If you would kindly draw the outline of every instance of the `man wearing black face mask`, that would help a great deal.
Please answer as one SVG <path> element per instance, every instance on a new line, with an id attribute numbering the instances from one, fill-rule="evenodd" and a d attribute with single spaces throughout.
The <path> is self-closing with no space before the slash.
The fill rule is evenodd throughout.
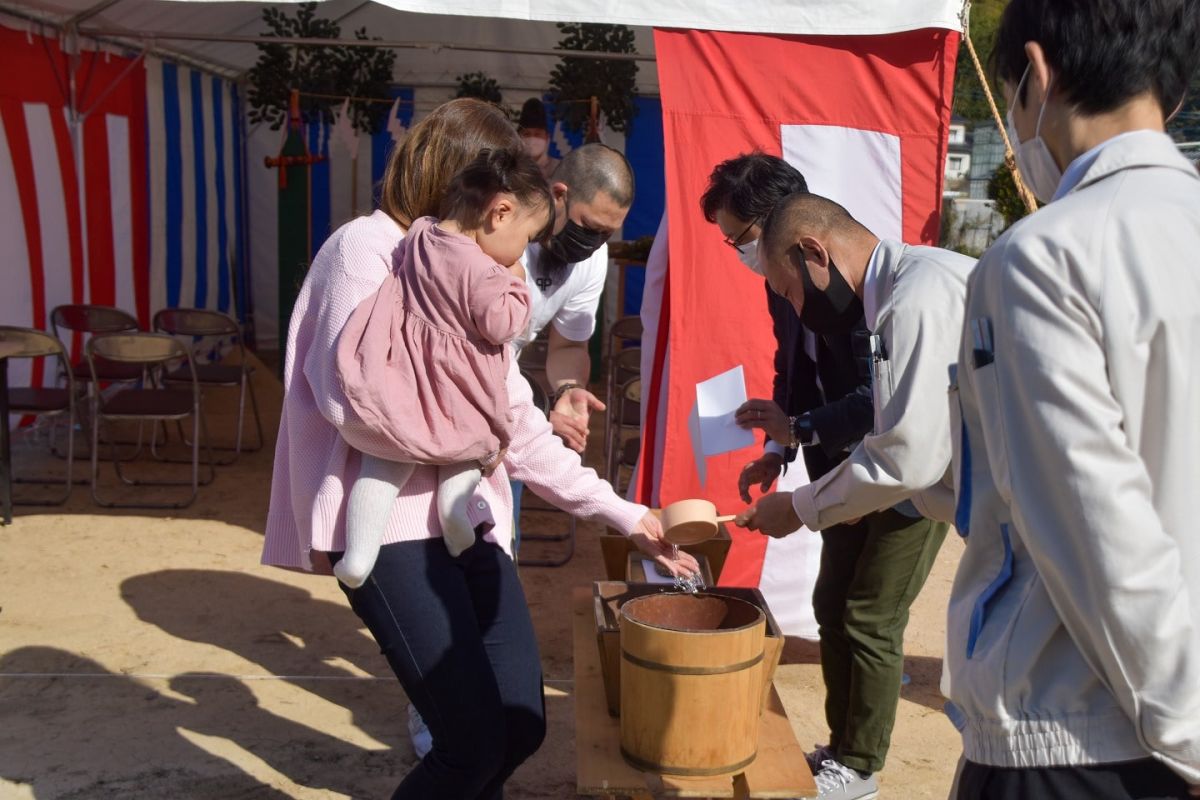
<path id="1" fill-rule="evenodd" d="M 517 354 L 549 324 L 546 376 L 553 390 L 552 408 L 548 416 L 555 434 L 569 447 L 582 454 L 586 449 L 591 413 L 606 408 L 587 388 L 591 365 L 588 342 L 594 332 L 601 294 L 606 282 L 608 263 L 607 240 L 622 226 L 634 199 L 634 179 L 631 167 L 620 152 L 601 144 L 586 144 L 565 155 L 550 181 L 555 203 L 555 232 L 546 242 L 531 244 L 525 252 L 526 281 L 531 297 L 530 327 L 512 342 Z M 519 522 L 522 484 L 513 481 L 514 511 Z M 517 522 L 514 554 L 521 541 Z"/>
<path id="2" fill-rule="evenodd" d="M 943 522 L 953 521 L 954 499 L 950 472 L 951 436 L 947 398 L 951 366 L 958 361 L 957 340 L 961 337 L 966 280 L 976 261 L 951 251 L 879 240 L 837 203 L 813 194 L 796 194 L 779 203 L 765 225 L 761 248 L 770 287 L 790 302 L 806 326 L 821 333 L 849 330 L 863 313 L 871 335 L 862 337 L 861 349 L 871 360 L 875 419 L 874 430 L 837 469 L 789 497 L 767 496 L 744 515 L 751 527 L 775 536 L 796 529 L 798 520 L 817 531 L 870 512 L 910 502 L 910 516 Z"/>
<path id="3" fill-rule="evenodd" d="M 554 394 L 550 421 L 556 434 L 571 448 L 582 454 L 586 446 L 591 411 L 603 411 L 604 405 L 586 389 L 591 366 L 587 345 L 594 331 L 600 297 L 606 281 L 608 261 L 607 241 L 624 222 L 634 197 L 634 175 L 625 157 L 616 150 L 600 144 L 588 144 L 567 153 L 551 178 L 556 213 L 554 234 L 547 242 L 529 245 L 524 260 L 532 303 L 530 328 L 513 342 L 518 352 L 549 324 L 546 372 Z"/>
<path id="4" fill-rule="evenodd" d="M 804 525 L 826 533 L 826 547 L 841 547 L 852 568 L 821 578 L 826 590 L 843 598 L 845 648 L 827 655 L 823 635 L 822 668 L 827 677 L 842 669 L 850 681 L 848 718 L 857 724 L 849 741 L 842 741 L 831 766 L 846 782 L 827 796 L 845 798 L 871 797 L 872 774 L 883 765 L 898 702 L 903 666 L 903 635 L 910 606 L 928 577 L 953 515 L 953 489 L 942 483 L 950 477 L 951 438 L 947 397 L 949 369 L 957 360 L 967 278 L 975 261 L 950 251 L 879 240 L 837 203 L 803 192 L 780 201 L 764 225 L 759 251 L 771 289 L 790 303 L 806 327 L 823 335 L 848 334 L 864 315 L 868 330 L 855 347 L 871 361 L 874 427 L 847 458 L 822 477 L 792 492 L 769 494 L 737 518 L 738 525 L 782 537 Z M 837 541 L 843 523 L 862 517 L 867 530 L 861 541 Z"/>

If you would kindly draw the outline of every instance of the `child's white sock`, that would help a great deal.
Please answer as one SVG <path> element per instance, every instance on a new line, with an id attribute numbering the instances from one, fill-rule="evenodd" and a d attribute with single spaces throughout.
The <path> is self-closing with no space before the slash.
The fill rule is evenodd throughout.
<path id="1" fill-rule="evenodd" d="M 437 494 L 437 508 L 445 543 L 451 555 L 457 557 L 475 543 L 475 533 L 467 514 L 468 503 L 480 481 L 482 476 L 480 468 L 471 461 L 459 464 L 449 465 L 439 467 L 439 486 Z"/>
<path id="2" fill-rule="evenodd" d="M 375 565 L 384 531 L 398 493 L 408 481 L 414 468 L 414 464 L 388 461 L 363 453 L 361 471 L 352 488 L 348 502 L 346 528 L 346 549 L 343 557 L 334 567 L 334 573 L 341 582 L 351 588 L 357 588 L 363 584 Z"/>

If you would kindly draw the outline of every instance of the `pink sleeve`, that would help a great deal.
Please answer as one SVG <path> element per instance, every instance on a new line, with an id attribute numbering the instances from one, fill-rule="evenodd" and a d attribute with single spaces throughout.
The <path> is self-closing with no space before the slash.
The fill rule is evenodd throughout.
<path id="1" fill-rule="evenodd" d="M 468 302 L 470 315 L 479 333 L 488 341 L 497 345 L 506 344 L 525 330 L 529 323 L 531 315 L 531 298 L 526 284 L 498 265 L 491 264 L 474 277 L 470 285 Z"/>
<path id="2" fill-rule="evenodd" d="M 531 388 L 512 358 L 507 379 L 507 385 L 513 418 L 512 437 L 504 464 L 509 478 L 526 483 L 536 494 L 561 509 L 581 518 L 599 518 L 626 535 L 630 534 L 647 511 L 646 507 L 628 502 L 618 496 L 608 482 L 601 479 L 594 470 L 583 466 L 578 454 L 564 445 L 560 438 L 554 435 L 545 414 L 533 405 Z"/>

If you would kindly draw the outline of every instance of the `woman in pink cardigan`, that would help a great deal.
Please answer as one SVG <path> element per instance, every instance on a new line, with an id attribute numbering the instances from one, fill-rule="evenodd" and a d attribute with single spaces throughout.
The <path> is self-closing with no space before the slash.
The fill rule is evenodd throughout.
<path id="1" fill-rule="evenodd" d="M 545 733 L 541 665 L 529 610 L 509 553 L 513 515 L 509 479 L 521 480 L 561 508 L 580 517 L 599 519 L 629 535 L 641 550 L 679 574 L 698 569 L 686 553 L 674 562 L 657 520 L 644 507 L 624 501 L 555 436 L 513 361 L 506 379 L 512 418 L 511 441 L 504 461 L 481 482 L 466 510 L 480 541 L 455 560 L 443 545 L 435 504 L 437 467 L 417 465 L 396 500 L 381 537 L 382 545 L 372 574 L 360 588 L 342 587 L 432 733 L 433 749 L 402 781 L 391 797 L 500 800 L 505 780 L 540 746 Z M 360 468 L 360 452 L 382 459 L 399 459 L 382 430 L 354 414 L 337 378 L 336 348 L 340 332 L 357 306 L 382 285 L 408 227 L 419 217 L 436 214 L 450 179 L 482 150 L 520 147 L 516 131 L 500 111 L 480 101 L 455 99 L 416 125 L 391 155 L 382 183 L 381 210 L 346 224 L 329 238 L 312 264 L 292 312 L 285 363 L 285 395 L 277 446 L 262 563 L 328 575 L 344 549 L 346 495 Z M 396 408 L 397 421 L 414 410 Z"/>

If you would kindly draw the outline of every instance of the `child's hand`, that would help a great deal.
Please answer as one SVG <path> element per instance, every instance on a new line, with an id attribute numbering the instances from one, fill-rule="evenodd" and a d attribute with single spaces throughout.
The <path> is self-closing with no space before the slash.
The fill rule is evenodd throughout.
<path id="1" fill-rule="evenodd" d="M 500 450 L 490 459 L 480 461 L 480 466 L 483 477 L 490 477 L 498 466 L 502 463 L 507 453 L 507 447 Z"/>
<path id="2" fill-rule="evenodd" d="M 526 281 L 526 272 L 522 263 L 518 260 L 507 268 L 512 275 L 522 281 Z"/>

